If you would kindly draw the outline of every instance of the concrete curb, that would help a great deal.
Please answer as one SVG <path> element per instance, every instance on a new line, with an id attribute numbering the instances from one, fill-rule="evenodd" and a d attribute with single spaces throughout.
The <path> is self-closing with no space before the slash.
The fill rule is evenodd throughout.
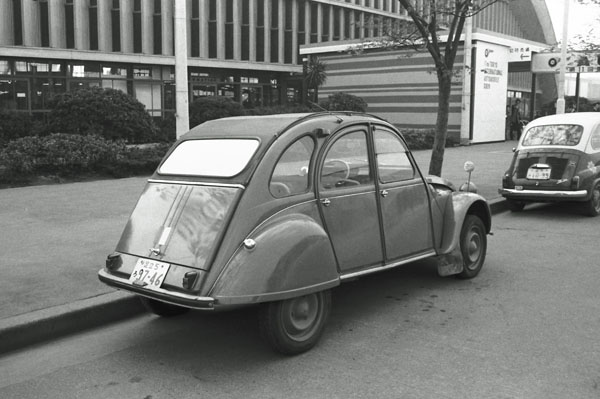
<path id="1" fill-rule="evenodd" d="M 15 351 L 39 343 L 48 341 L 93 328 L 122 320 L 146 311 L 136 296 L 131 294 L 116 291 L 113 292 L 67 304 L 40 310 L 0 320 L 0 354 Z M 492 215 L 508 210 L 506 201 L 502 198 L 488 201 Z"/>

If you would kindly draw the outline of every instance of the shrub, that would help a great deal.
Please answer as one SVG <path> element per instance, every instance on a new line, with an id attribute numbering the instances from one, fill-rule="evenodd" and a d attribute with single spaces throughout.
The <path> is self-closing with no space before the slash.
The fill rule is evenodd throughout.
<path id="1" fill-rule="evenodd" d="M 48 116 L 48 131 L 84 135 L 99 135 L 110 140 L 124 140 L 130 143 L 143 143 L 155 141 L 158 130 L 143 104 L 133 97 L 126 94 L 119 90 L 95 87 L 87 89 L 81 89 L 53 96 L 49 101 L 49 107 L 52 109 Z"/>
<path id="2" fill-rule="evenodd" d="M 34 121 L 29 113 L 19 112 L 8 110 L 0 110 L 0 146 L 4 146 L 10 141 L 18 138 L 35 135 L 40 131 L 39 124 Z"/>
<path id="3" fill-rule="evenodd" d="M 328 100 L 320 103 L 321 106 L 331 111 L 343 111 L 366 112 L 368 105 L 362 98 L 354 95 L 342 92 L 338 92 L 328 96 Z"/>
<path id="4" fill-rule="evenodd" d="M 307 113 L 314 112 L 312 108 L 308 106 L 298 105 L 289 106 L 287 105 L 282 105 L 280 106 L 260 107 L 246 110 L 246 114 L 251 115 L 271 115 L 276 114 L 299 113 Z"/>
<path id="5" fill-rule="evenodd" d="M 171 143 L 159 143 L 157 144 L 150 144 L 142 146 L 127 146 L 122 155 L 113 162 L 104 163 L 99 165 L 98 172 L 114 177 L 125 177 L 139 175 L 144 175 L 153 173 L 168 150 L 171 146 Z"/>
<path id="6" fill-rule="evenodd" d="M 407 143 L 409 150 L 415 150 L 432 149 L 434 140 L 435 130 L 433 129 L 403 129 L 401 128 L 399 129 Z M 457 144 L 457 139 L 449 135 L 448 134 L 446 141 L 446 147 L 451 147 Z"/>
<path id="7" fill-rule="evenodd" d="M 190 104 L 190 110 L 189 114 L 190 120 L 190 127 L 196 126 L 206 121 L 216 119 L 232 116 L 239 116 L 245 114 L 244 108 L 238 103 L 228 97 L 218 96 L 213 96 L 209 97 L 204 97 L 197 99 Z"/>

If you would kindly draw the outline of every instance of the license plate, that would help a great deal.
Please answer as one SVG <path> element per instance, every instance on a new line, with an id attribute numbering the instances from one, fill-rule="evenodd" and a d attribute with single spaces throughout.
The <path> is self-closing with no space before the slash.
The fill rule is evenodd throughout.
<path id="1" fill-rule="evenodd" d="M 546 180 L 550 179 L 551 169 L 547 168 L 529 168 L 527 172 L 527 179 L 540 180 Z"/>
<path id="2" fill-rule="evenodd" d="M 139 258 L 131 275 L 129 281 L 136 285 L 142 286 L 147 289 L 156 290 L 162 285 L 171 264 L 150 259 Z"/>

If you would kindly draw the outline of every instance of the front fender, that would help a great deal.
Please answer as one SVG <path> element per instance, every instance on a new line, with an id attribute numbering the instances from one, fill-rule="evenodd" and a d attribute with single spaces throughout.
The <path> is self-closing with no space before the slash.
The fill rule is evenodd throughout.
<path id="1" fill-rule="evenodd" d="M 489 234 L 491 230 L 491 214 L 489 206 L 486 200 L 481 196 L 477 194 L 469 192 L 452 192 L 452 201 L 447 203 L 444 215 L 444 225 L 441 244 L 438 250 L 438 254 L 442 255 L 451 253 L 460 247 L 460 234 L 465 219 L 468 214 L 478 215 L 485 225 L 486 231 Z"/>
<path id="2" fill-rule="evenodd" d="M 285 299 L 330 288 L 340 284 L 336 260 L 327 234 L 319 221 L 317 210 L 315 205 L 314 209 L 300 213 L 297 209 L 293 212 L 289 209 L 273 216 L 252 232 L 245 241 L 247 245 L 241 243 L 212 288 L 210 294 L 215 300 L 215 304 L 232 305 L 248 304 Z"/>

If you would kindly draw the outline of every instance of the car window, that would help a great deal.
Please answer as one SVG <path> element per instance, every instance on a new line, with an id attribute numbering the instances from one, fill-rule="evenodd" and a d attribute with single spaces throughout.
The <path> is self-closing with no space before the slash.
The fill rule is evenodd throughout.
<path id="1" fill-rule="evenodd" d="M 595 128 L 595 129 L 590 138 L 590 145 L 593 150 L 600 150 L 600 125 Z"/>
<path id="2" fill-rule="evenodd" d="M 358 131 L 346 134 L 340 138 L 332 145 L 328 151 L 321 169 L 320 182 L 321 189 L 329 190 L 344 187 L 368 184 L 373 182 L 368 159 L 368 152 L 366 132 L 362 131 Z"/>
<path id="3" fill-rule="evenodd" d="M 231 177 L 240 173 L 246 166 L 254 154 L 259 145 L 259 141 L 255 139 L 199 139 L 197 140 L 189 140 L 181 142 L 162 164 L 159 169 L 159 173 L 164 174 L 221 177 Z"/>
<path id="4" fill-rule="evenodd" d="M 548 125 L 536 126 L 528 129 L 523 140 L 522 145 L 525 146 L 550 145 L 555 145 L 576 146 L 580 141 L 583 131 L 583 127 L 579 125 L 565 124 L 557 124 L 555 125 Z"/>
<path id="5" fill-rule="evenodd" d="M 379 180 L 383 183 L 393 182 L 413 179 L 415 174 L 414 168 L 410 161 L 406 150 L 399 137 L 392 132 L 384 129 L 384 130 L 378 128 L 374 133 L 375 146 L 377 165 Z"/>
<path id="6" fill-rule="evenodd" d="M 309 136 L 305 136 L 297 141 L 285 150 L 275 167 L 271 177 L 269 186 L 271 194 L 276 198 L 280 198 L 302 193 L 307 191 L 309 184 L 309 167 L 310 161 L 314 148 L 314 140 Z"/>

